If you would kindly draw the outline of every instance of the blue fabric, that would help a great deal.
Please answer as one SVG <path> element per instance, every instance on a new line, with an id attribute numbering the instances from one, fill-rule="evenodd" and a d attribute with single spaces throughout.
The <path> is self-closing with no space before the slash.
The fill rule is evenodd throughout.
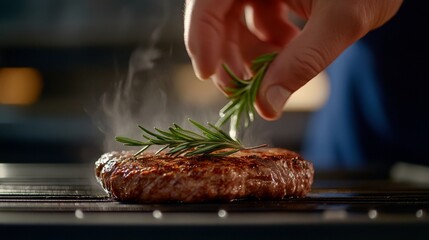
<path id="1" fill-rule="evenodd" d="M 317 168 L 327 169 L 336 167 L 347 168 L 356 168 L 365 166 L 364 147 L 365 143 L 361 142 L 359 136 L 365 135 L 365 131 L 371 130 L 387 138 L 390 132 L 383 106 L 380 88 L 376 79 L 374 68 L 374 59 L 371 53 L 364 43 L 358 42 L 346 50 L 327 70 L 330 82 L 330 95 L 325 106 L 320 111 L 316 113 L 311 121 L 304 153 L 304 157 L 312 160 Z M 365 126 L 358 127 L 360 123 L 361 115 L 367 116 Z M 362 109 L 361 106 L 367 106 Z"/>
<path id="2" fill-rule="evenodd" d="M 429 16 L 426 12 L 425 1 L 405 1 L 395 18 L 381 28 L 371 32 L 365 37 L 350 47 L 327 68 L 330 84 L 330 95 L 325 105 L 312 116 L 302 152 L 303 156 L 313 162 L 318 169 L 346 168 L 352 169 L 364 168 L 371 164 L 388 166 L 398 161 L 404 161 L 421 164 L 429 164 L 429 106 L 427 102 L 429 95 L 429 90 L 426 86 L 429 79 L 427 69 L 429 64 L 428 39 L 424 25 L 429 22 Z"/>

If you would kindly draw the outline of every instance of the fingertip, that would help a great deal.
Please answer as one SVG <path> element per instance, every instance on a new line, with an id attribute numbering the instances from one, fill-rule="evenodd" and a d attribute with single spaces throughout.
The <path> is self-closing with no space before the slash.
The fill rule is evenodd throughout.
<path id="1" fill-rule="evenodd" d="M 264 107 L 264 105 L 257 102 L 255 105 L 255 108 L 258 114 L 265 120 L 269 121 L 273 121 L 277 120 L 280 116 L 275 112 L 268 108 Z"/>
<path id="2" fill-rule="evenodd" d="M 282 115 L 283 109 L 285 105 L 291 94 L 292 93 L 281 85 L 273 85 L 268 87 L 265 91 L 261 92 L 257 100 L 256 105 L 258 113 L 266 120 L 276 120 Z"/>
<path id="3" fill-rule="evenodd" d="M 216 79 L 213 79 L 213 82 L 217 89 L 226 97 L 228 97 L 228 92 L 227 90 L 228 86 L 227 86 L 222 82 L 216 81 Z"/>
<path id="4" fill-rule="evenodd" d="M 187 44 L 187 49 L 195 74 L 199 79 L 204 80 L 209 79 L 215 72 L 220 56 L 219 52 L 220 47 L 220 43 L 215 41 L 211 41 L 214 39 L 208 39 L 202 38 L 197 41 L 189 41 Z M 205 50 L 205 46 L 212 46 L 212 48 Z"/>
<path id="5" fill-rule="evenodd" d="M 187 52 L 191 59 L 196 75 L 199 79 L 209 79 L 215 72 L 216 68 L 218 65 L 223 42 L 224 32 L 225 16 L 231 8 L 233 1 L 224 1 L 220 4 L 214 0 L 209 0 L 205 1 L 188 1 L 185 10 L 184 39 Z"/>
<path id="6" fill-rule="evenodd" d="M 211 70 L 207 68 L 204 68 L 203 66 L 193 59 L 191 59 L 192 64 L 194 72 L 197 78 L 203 81 L 207 80 L 213 75 L 213 71 L 209 71 Z"/>

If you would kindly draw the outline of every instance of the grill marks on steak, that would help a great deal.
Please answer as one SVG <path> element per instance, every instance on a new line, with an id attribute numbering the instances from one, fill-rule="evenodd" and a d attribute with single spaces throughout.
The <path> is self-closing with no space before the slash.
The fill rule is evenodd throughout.
<path id="1" fill-rule="evenodd" d="M 162 154 L 155 156 L 150 151 L 137 156 L 133 156 L 134 152 L 112 152 L 102 155 L 96 162 L 96 173 L 97 179 L 106 191 L 113 197 L 122 201 L 151 202 L 198 202 L 252 198 L 269 200 L 274 199 L 281 199 L 289 196 L 304 196 L 310 191 L 313 180 L 314 170 L 311 163 L 303 159 L 296 153 L 283 149 L 269 148 L 243 151 L 224 157 L 198 156 L 190 157 L 172 157 Z"/>

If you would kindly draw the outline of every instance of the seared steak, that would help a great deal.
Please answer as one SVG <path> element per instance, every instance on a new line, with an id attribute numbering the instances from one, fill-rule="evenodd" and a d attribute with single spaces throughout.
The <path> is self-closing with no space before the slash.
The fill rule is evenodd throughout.
<path id="1" fill-rule="evenodd" d="M 133 156 L 134 152 L 112 152 L 102 155 L 95 163 L 97 179 L 105 190 L 113 197 L 121 201 L 150 202 L 190 202 L 227 201 L 238 199 L 251 198 L 266 200 L 282 199 L 286 197 L 303 197 L 310 191 L 313 180 L 314 171 L 312 163 L 305 160 L 296 153 L 288 150 L 275 148 L 262 149 L 241 151 L 225 157 L 202 156 L 188 157 L 171 157 L 164 154 L 156 155 L 149 151 L 137 156 Z"/>

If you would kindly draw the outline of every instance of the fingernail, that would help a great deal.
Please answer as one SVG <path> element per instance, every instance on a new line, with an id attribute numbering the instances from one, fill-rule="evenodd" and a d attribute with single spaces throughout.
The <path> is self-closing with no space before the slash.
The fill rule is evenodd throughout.
<path id="1" fill-rule="evenodd" d="M 200 72 L 195 61 L 192 59 L 191 60 L 194 72 L 197 78 L 201 80 L 205 80 L 205 77 L 204 79 Z"/>
<path id="2" fill-rule="evenodd" d="M 289 91 L 282 87 L 278 85 L 274 85 L 274 86 L 269 87 L 266 93 L 266 97 L 268 102 L 276 113 L 280 113 L 282 111 L 285 104 L 287 100 L 290 96 L 291 94 Z"/>

